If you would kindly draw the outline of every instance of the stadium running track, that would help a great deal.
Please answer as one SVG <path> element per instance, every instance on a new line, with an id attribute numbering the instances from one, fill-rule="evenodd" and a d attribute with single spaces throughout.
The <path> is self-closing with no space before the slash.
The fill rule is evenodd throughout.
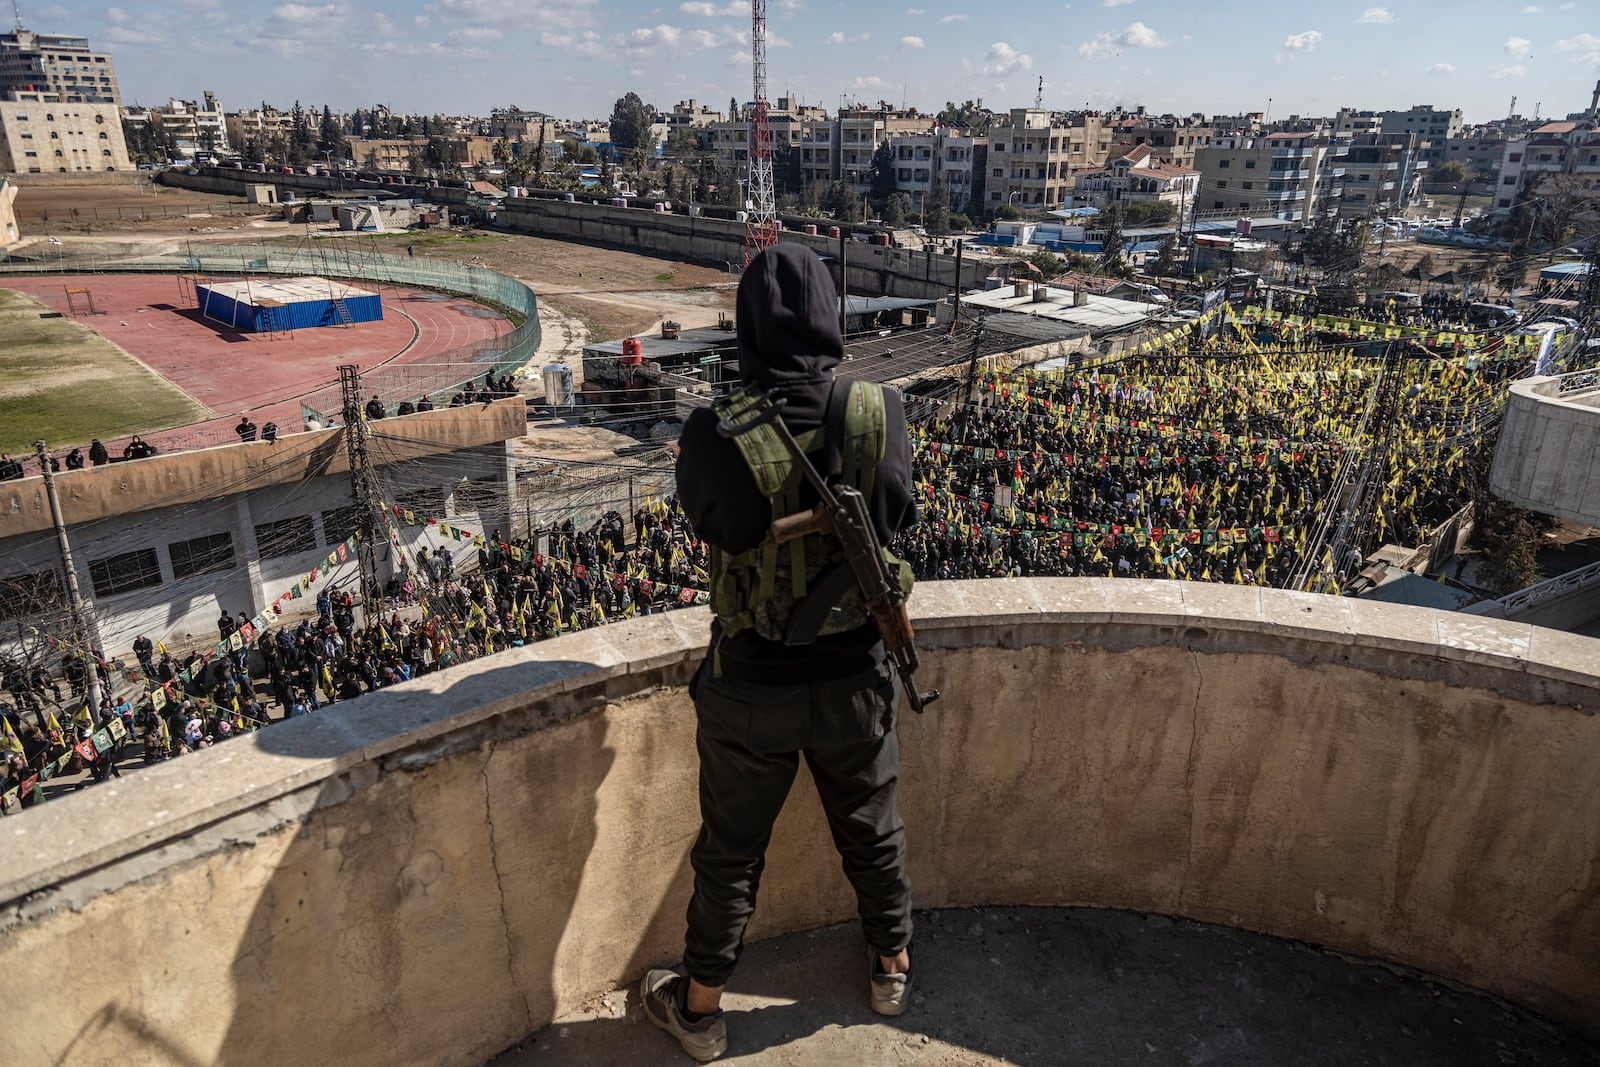
<path id="1" fill-rule="evenodd" d="M 465 347 L 484 348 L 513 327 L 504 317 L 468 299 L 422 290 L 381 286 L 382 321 L 296 330 L 276 337 L 239 331 L 199 316 L 192 293 L 182 293 L 177 275 L 96 275 L 4 278 L 0 286 L 21 292 L 64 314 L 68 312 L 67 288 L 88 288 L 97 314 L 76 317 L 214 413 L 210 420 L 142 435 L 163 452 L 236 442 L 234 427 L 244 412 L 259 426 L 275 421 L 282 435 L 302 430 L 300 396 L 332 382 L 337 396 L 338 366 L 355 362 L 365 374 L 384 364 L 373 380 L 382 382 L 391 368 L 413 367 L 430 382 L 446 382 L 443 368 L 430 375 L 425 368 L 446 353 Z M 115 456 L 128 438 L 103 439 Z M 388 407 L 416 396 L 383 395 Z M 471 367 L 450 367 L 462 377 L 472 376 Z"/>

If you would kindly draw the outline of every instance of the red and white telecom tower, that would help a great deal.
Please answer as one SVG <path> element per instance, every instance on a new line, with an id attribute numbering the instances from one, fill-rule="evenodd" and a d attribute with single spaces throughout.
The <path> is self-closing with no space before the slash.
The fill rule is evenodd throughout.
<path id="1" fill-rule="evenodd" d="M 772 154 L 772 135 L 768 116 L 765 0 L 752 0 L 752 31 L 753 99 L 748 158 L 748 185 L 744 265 L 763 249 L 777 243 L 779 228 L 776 210 Z"/>

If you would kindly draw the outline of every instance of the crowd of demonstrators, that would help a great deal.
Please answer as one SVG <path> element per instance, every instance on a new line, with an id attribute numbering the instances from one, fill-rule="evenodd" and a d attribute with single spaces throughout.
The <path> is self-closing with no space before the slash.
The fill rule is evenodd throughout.
<path id="1" fill-rule="evenodd" d="M 468 658 L 564 633 L 706 601 L 708 570 L 706 547 L 689 530 L 674 499 L 639 508 L 633 515 L 634 545 L 629 548 L 625 518 L 613 510 L 588 529 L 580 530 L 570 521 L 537 532 L 537 537 L 507 542 L 494 530 L 478 550 L 478 568 L 470 578 L 440 582 L 436 573 L 422 595 L 425 633 L 443 644 L 442 634 L 452 635 L 442 654 Z M 422 555 L 418 569 L 428 570 L 430 560 Z"/>
<path id="2" fill-rule="evenodd" d="M 485 540 L 475 560 L 457 558 L 448 547 L 419 551 L 415 566 L 388 587 L 411 593 L 388 600 L 357 626 L 357 602 L 346 589 L 322 590 L 315 599 L 315 617 L 256 630 L 246 612 L 219 616 L 217 645 L 176 655 L 144 634 L 134 638 L 131 665 L 108 659 L 98 651 L 55 653 L 30 665 L 0 661 L 0 673 L 14 705 L 0 707 L 0 718 L 18 745 L 3 747 L 7 761 L 1 797 L 28 781 L 21 807 L 43 800 L 38 780 L 90 771 L 80 787 L 116 774 L 128 743 L 139 740 L 145 763 L 162 762 L 411 678 L 535 640 L 705 601 L 706 547 L 693 536 L 673 499 L 640 507 L 632 517 L 634 540 L 630 547 L 626 518 L 614 511 L 582 531 L 569 522 L 538 531 L 534 538 L 503 542 L 497 531 Z M 87 679 L 91 668 L 98 673 L 103 691 L 98 725 L 87 711 Z M 88 743 L 93 759 L 79 752 Z M 114 718 L 121 726 L 103 729 Z"/>
<path id="3" fill-rule="evenodd" d="M 1422 294 L 1418 303 L 1402 303 L 1392 299 L 1372 301 L 1361 306 L 1352 306 L 1347 296 L 1338 292 L 1318 293 L 1287 292 L 1279 290 L 1272 293 L 1272 310 L 1285 314 L 1346 316 L 1383 324 L 1464 332 L 1480 329 L 1482 324 L 1475 321 L 1469 310 L 1471 303 L 1459 294 L 1436 290 Z"/>
<path id="4" fill-rule="evenodd" d="M 948 405 L 912 432 L 921 519 L 897 544 L 922 579 L 1033 575 L 1171 578 L 1283 587 L 1303 566 L 1313 588 L 1330 590 L 1360 562 L 1360 552 L 1336 561 L 1312 534 L 1331 509 L 1348 448 L 1369 449 L 1380 427 L 1360 428 L 1381 362 L 1358 346 L 1303 341 L 1264 349 L 1235 337 L 1219 338 L 1195 354 L 1170 352 L 1130 359 L 1082 374 L 1025 374 L 987 381 L 978 403 Z M 1494 401 L 1503 370 L 1466 361 L 1415 360 L 1394 371 L 1407 383 L 1387 446 L 1391 459 L 1371 530 L 1361 532 L 1363 542 L 1417 544 L 1468 501 L 1467 464 L 1479 418 Z"/>

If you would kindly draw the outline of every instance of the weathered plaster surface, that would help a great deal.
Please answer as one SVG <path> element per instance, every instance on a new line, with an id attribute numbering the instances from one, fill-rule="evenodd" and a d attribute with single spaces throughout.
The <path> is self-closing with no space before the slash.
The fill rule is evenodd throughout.
<path id="1" fill-rule="evenodd" d="M 1394 960 L 1485 988 L 1600 1034 L 1600 655 L 1600 644 L 1510 624 L 1342 600 L 1211 586 L 1070 580 L 927 584 L 915 595 L 927 680 L 946 694 L 923 715 L 902 718 L 902 799 L 918 905 L 1089 904 L 1190 916 Z M 703 649 L 706 614 L 688 610 L 550 641 L 375 695 L 0 822 L 0 957 L 14 974 L 50 959 L 51 983 L 15 983 L 0 1009 L 13 1063 L 479 1062 L 584 1000 L 678 954 L 690 877 L 686 856 L 697 826 L 693 710 L 682 688 Z M 855 910 L 804 772 L 776 831 L 752 938 L 837 922 Z"/>

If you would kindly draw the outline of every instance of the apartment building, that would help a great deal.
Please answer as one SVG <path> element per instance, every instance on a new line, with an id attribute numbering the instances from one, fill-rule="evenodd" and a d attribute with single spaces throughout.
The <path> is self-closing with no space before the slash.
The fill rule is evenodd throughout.
<path id="1" fill-rule="evenodd" d="M 1537 192 L 1551 179 L 1564 175 L 1570 176 L 1582 193 L 1600 198 L 1600 127 L 1593 118 L 1545 123 L 1526 137 L 1506 143 L 1492 210 L 1493 214 L 1506 214 L 1513 208 L 1520 193 L 1525 190 Z"/>
<path id="2" fill-rule="evenodd" d="M 972 197 L 977 141 L 972 135 L 953 128 L 936 127 L 925 132 L 890 136 L 889 142 L 894 158 L 896 190 L 909 195 L 915 210 L 924 210 L 929 193 L 940 186 L 944 189 L 948 207 L 960 209 L 968 205 Z"/>
<path id="3" fill-rule="evenodd" d="M 1074 177 L 1074 206 L 1106 207 L 1113 204 L 1170 202 L 1181 213 L 1194 203 L 1200 188 L 1201 174 L 1196 170 L 1172 165 L 1157 158 L 1150 146 L 1142 145 L 1125 154 L 1113 159 L 1102 169 L 1081 172 Z"/>
<path id="4" fill-rule="evenodd" d="M 1460 109 L 1447 110 L 1437 109 L 1429 105 L 1417 105 L 1405 111 L 1387 111 L 1381 113 L 1381 127 L 1378 132 L 1386 136 L 1409 134 L 1430 145 L 1442 145 L 1450 139 L 1462 135 L 1462 113 Z"/>
<path id="5" fill-rule="evenodd" d="M 1366 134 L 1351 139 L 1342 162 L 1344 171 L 1343 192 L 1339 202 L 1339 214 L 1348 217 L 1370 217 L 1402 212 L 1422 202 L 1420 187 L 1429 166 L 1422 143 L 1415 135 L 1398 135 Z"/>
<path id="6" fill-rule="evenodd" d="M 558 122 L 553 116 L 540 112 L 511 107 L 492 109 L 488 121 L 482 128 L 482 133 L 491 138 L 503 138 L 513 142 L 527 142 L 536 144 L 542 137 L 548 144 L 558 139 Z"/>
<path id="7" fill-rule="evenodd" d="M 136 127 L 155 124 L 165 133 L 173 137 L 177 154 L 192 159 L 199 152 L 219 153 L 232 151 L 227 119 L 213 92 L 206 90 L 200 102 L 169 99 L 168 104 L 158 108 L 122 108 L 121 118 Z"/>
<path id="8" fill-rule="evenodd" d="M 0 101 L 0 173 L 70 173 L 131 170 L 116 103 L 67 103 L 46 92 L 12 92 Z"/>
<path id="9" fill-rule="evenodd" d="M 998 119 L 990 126 L 985 187 L 988 207 L 993 208 L 1012 203 L 1037 210 L 1065 207 L 1072 199 L 1075 173 L 1104 166 L 1110 153 L 1114 130 L 1100 113 L 1092 112 L 1061 114 L 1041 109 L 1015 108 L 1003 119 Z"/>
<path id="10" fill-rule="evenodd" d="M 1330 140 L 1325 133 L 1304 132 L 1218 136 L 1212 145 L 1196 153 L 1196 168 L 1202 173 L 1197 211 L 1304 220 L 1336 205 L 1343 192 L 1345 172 L 1342 164 L 1349 146 Z"/>
<path id="11" fill-rule="evenodd" d="M 1214 132 L 1212 126 L 1198 115 L 1181 118 L 1171 116 L 1153 117 L 1138 114 L 1131 117 L 1111 121 L 1112 137 L 1108 151 L 1108 161 L 1132 152 L 1141 146 L 1148 148 L 1153 159 L 1182 169 L 1192 167 L 1196 150 L 1210 145 Z"/>
<path id="12" fill-rule="evenodd" d="M 120 94 L 112 60 L 108 54 L 90 48 L 87 38 L 69 35 L 39 34 L 19 26 L 11 33 L 0 33 L 0 98 L 11 92 L 43 94 L 47 98 L 70 104 L 120 104 Z"/>

